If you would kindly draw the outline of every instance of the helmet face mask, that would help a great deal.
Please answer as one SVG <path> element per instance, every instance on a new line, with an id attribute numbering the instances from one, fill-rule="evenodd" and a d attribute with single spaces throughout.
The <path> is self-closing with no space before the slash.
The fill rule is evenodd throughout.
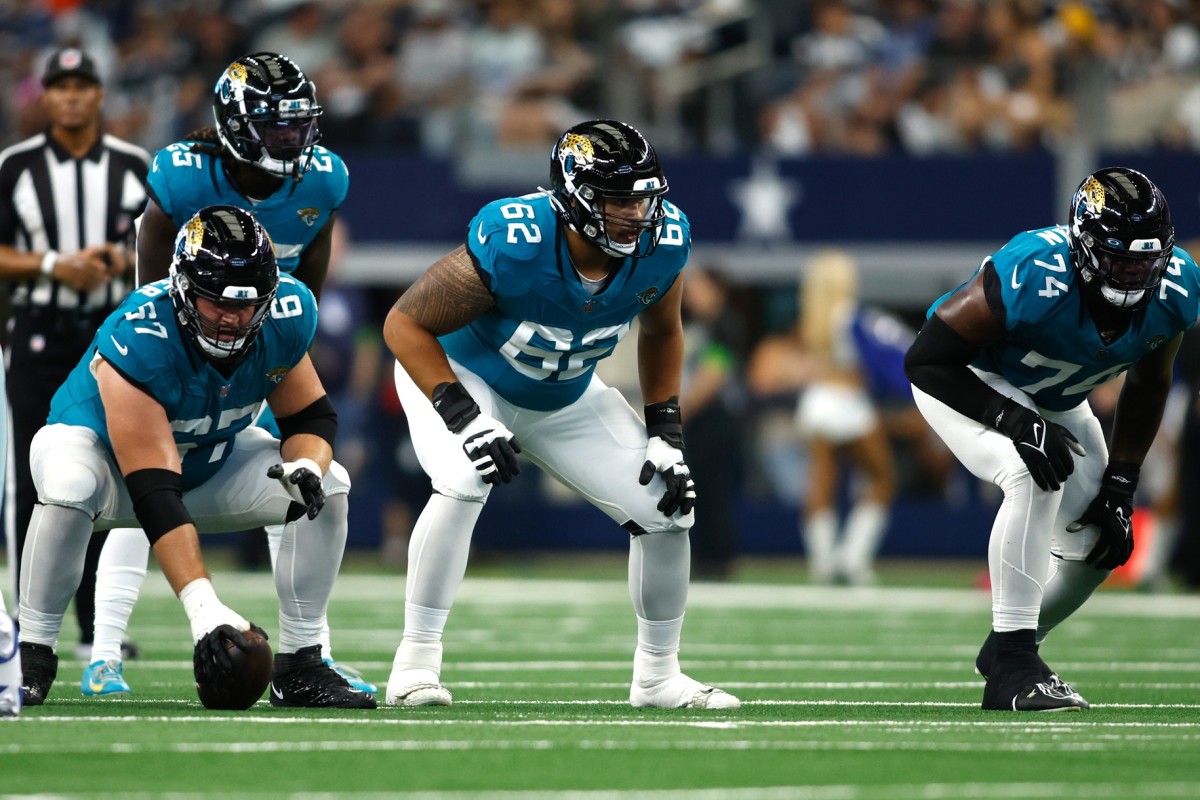
<path id="1" fill-rule="evenodd" d="M 551 198 L 558 215 L 568 227 L 612 257 L 646 257 L 656 248 L 665 215 L 662 200 L 669 187 L 652 146 L 635 128 L 614 120 L 594 120 L 577 125 L 565 132 L 553 149 L 551 159 Z"/>
<path id="2" fill-rule="evenodd" d="M 230 65 L 222 75 L 214 88 L 213 106 L 217 132 L 225 148 L 237 159 L 278 177 L 302 178 L 312 159 L 314 146 L 320 139 L 318 120 L 324 109 L 317 103 L 315 86 L 294 63 L 285 57 L 270 53 L 257 53 L 239 59 Z"/>
<path id="3" fill-rule="evenodd" d="M 1174 230 L 1165 196 L 1144 174 L 1125 168 L 1107 168 L 1098 171 L 1083 181 L 1072 199 L 1069 241 L 1072 260 L 1085 285 L 1093 289 L 1110 305 L 1123 309 L 1133 309 L 1149 301 L 1161 281 L 1173 254 Z"/>
<path id="4" fill-rule="evenodd" d="M 278 286 L 278 270 L 270 240 L 264 228 L 245 210 L 229 206 L 212 206 L 198 212 L 179 230 L 170 271 L 170 291 L 179 325 L 208 360 L 235 366 L 249 351 L 266 320 Z"/>

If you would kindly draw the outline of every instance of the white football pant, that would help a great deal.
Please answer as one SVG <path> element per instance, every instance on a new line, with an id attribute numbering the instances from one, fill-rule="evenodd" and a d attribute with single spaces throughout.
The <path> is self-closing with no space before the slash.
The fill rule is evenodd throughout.
<path id="1" fill-rule="evenodd" d="M 649 670 L 669 676 L 679 672 L 677 653 L 686 603 L 690 565 L 688 532 L 695 514 L 665 516 L 656 508 L 666 488 L 658 475 L 645 487 L 638 482 L 647 443 L 645 424 L 619 392 L 594 376 L 584 394 L 570 406 L 545 412 L 522 408 L 505 401 L 477 376 L 451 360 L 456 375 L 483 411 L 505 425 L 522 445 L 522 455 L 594 505 L 631 533 L 629 588 L 638 619 L 639 639 L 634 678 Z M 404 638 L 398 650 L 394 669 L 420 669 L 440 673 L 442 631 L 465 571 L 473 527 L 492 487 L 484 483 L 454 435 L 398 362 L 395 371 L 398 395 L 406 413 L 415 450 L 435 492 L 417 522 L 410 543 L 406 594 Z"/>
<path id="2" fill-rule="evenodd" d="M 31 469 L 39 497 L 26 542 L 21 573 L 22 638 L 28 642 L 56 645 L 62 618 L 80 579 L 87 539 L 95 529 L 130 528 L 139 524 L 119 468 L 94 432 L 84 427 L 58 424 L 44 427 L 34 438 L 30 456 Z M 322 480 L 327 502 L 315 521 L 305 517 L 285 529 L 274 580 L 280 603 L 280 637 L 272 649 L 285 654 L 318 643 L 332 587 L 341 562 L 347 533 L 349 477 L 335 461 Z M 229 458 L 213 478 L 183 494 L 183 501 L 200 532 L 228 532 L 283 522 L 293 500 L 278 480 L 266 477 L 267 468 L 279 463 L 279 442 L 266 431 L 250 427 L 235 436 Z M 130 570 L 145 570 L 145 549 L 132 544 L 129 531 L 118 536 L 118 556 L 109 567 L 122 563 Z M 136 591 L 125 602 L 131 610 Z"/>
<path id="3" fill-rule="evenodd" d="M 993 389 L 1070 430 L 1084 447 L 1087 456 L 1074 456 L 1074 470 L 1060 491 L 1048 492 L 1038 488 L 1011 440 L 994 429 L 962 415 L 914 386 L 915 403 L 929 424 L 961 462 L 974 476 L 997 485 L 1005 494 L 990 534 L 988 558 L 992 589 L 993 629 L 1000 632 L 1037 628 L 1039 641 L 1056 625 L 1078 608 L 1110 573 L 1082 563 L 1098 539 L 1098 530 L 1092 525 L 1072 534 L 1065 527 L 1078 518 L 1097 495 L 1108 455 L 1101 426 L 1085 400 L 1069 411 L 1056 412 L 1037 407 L 1029 396 L 998 375 L 976 371 Z"/>

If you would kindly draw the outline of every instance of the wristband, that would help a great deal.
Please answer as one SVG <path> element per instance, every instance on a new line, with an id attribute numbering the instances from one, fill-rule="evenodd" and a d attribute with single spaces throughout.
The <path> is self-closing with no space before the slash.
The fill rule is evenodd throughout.
<path id="1" fill-rule="evenodd" d="M 432 394 L 432 404 L 441 417 L 449 430 L 453 433 L 460 433 L 466 426 L 470 422 L 480 415 L 482 411 L 460 382 L 444 382 L 436 386 Z"/>
<path id="2" fill-rule="evenodd" d="M 44 275 L 51 276 L 55 265 L 59 256 L 58 252 L 54 250 L 50 250 L 45 253 L 40 264 L 40 270 Z"/>
<path id="3" fill-rule="evenodd" d="M 1116 462 L 1108 464 L 1103 474 L 1101 483 L 1103 487 L 1127 497 L 1131 499 L 1135 492 L 1140 475 L 1140 466 L 1129 462 Z"/>
<path id="4" fill-rule="evenodd" d="M 993 428 L 1014 441 L 1020 435 L 1023 428 L 1023 423 L 1030 416 L 1039 416 L 1033 411 L 1003 395 L 998 395 L 986 406 L 981 422 Z"/>
<path id="5" fill-rule="evenodd" d="M 678 449 L 683 450 L 682 424 L 677 395 L 663 402 L 644 405 L 644 415 L 648 437 L 653 438 L 657 436 Z"/>

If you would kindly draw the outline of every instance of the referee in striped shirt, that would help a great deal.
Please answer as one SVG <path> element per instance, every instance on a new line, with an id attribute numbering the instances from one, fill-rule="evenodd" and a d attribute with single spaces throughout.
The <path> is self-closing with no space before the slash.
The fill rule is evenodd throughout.
<path id="1" fill-rule="evenodd" d="M 94 59 L 77 48 L 65 48 L 52 54 L 44 71 L 42 104 L 51 122 L 48 130 L 0 151 L 0 278 L 9 283 L 11 295 L 10 346 L 7 389 L 12 412 L 15 500 L 15 548 L 8 551 L 19 558 L 36 498 L 28 461 L 31 439 L 47 420 L 51 398 L 87 349 L 99 325 L 132 288 L 135 221 L 145 207 L 148 152 L 115 137 L 100 134 L 100 115 L 104 94 Z M 81 630 L 81 644 L 90 645 L 93 629 L 96 562 L 104 535 L 92 538 L 83 582 L 76 595 L 76 612 Z M 14 575 L 19 575 L 18 565 L 9 561 Z"/>

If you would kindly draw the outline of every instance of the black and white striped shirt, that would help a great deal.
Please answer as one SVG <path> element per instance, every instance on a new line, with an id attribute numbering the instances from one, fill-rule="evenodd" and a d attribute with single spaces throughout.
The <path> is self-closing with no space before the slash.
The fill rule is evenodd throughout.
<path id="1" fill-rule="evenodd" d="M 132 254 L 135 246 L 135 219 L 144 211 L 149 154 L 141 148 L 110 135 L 104 135 L 83 158 L 77 159 L 44 132 L 0 151 L 0 242 L 26 252 L 56 251 L 70 253 L 107 242 L 124 244 Z M 11 294 L 15 314 L 41 307 L 53 312 L 87 314 L 106 313 L 120 303 L 132 287 L 126 278 L 117 278 L 85 294 L 44 275 L 15 283 Z"/>

